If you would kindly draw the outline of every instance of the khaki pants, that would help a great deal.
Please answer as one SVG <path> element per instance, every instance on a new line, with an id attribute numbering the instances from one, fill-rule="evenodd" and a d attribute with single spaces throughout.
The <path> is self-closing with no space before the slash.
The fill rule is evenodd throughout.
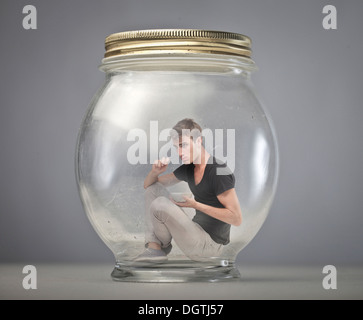
<path id="1" fill-rule="evenodd" d="M 208 233 L 198 224 L 192 221 L 188 215 L 184 212 L 182 208 L 176 205 L 169 199 L 170 195 L 165 187 L 161 183 L 157 182 L 147 188 L 145 194 L 146 231 L 145 238 L 145 244 L 152 242 L 158 243 L 163 248 L 168 247 L 173 239 L 186 256 L 193 259 L 197 258 L 216 257 L 221 252 L 223 245 L 217 243 L 213 241 Z"/>

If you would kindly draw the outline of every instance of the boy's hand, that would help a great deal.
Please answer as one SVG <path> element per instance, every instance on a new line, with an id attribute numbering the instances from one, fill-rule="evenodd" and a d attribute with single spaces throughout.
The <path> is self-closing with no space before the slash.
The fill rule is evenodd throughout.
<path id="1" fill-rule="evenodd" d="M 186 196 L 183 196 L 183 197 L 185 201 L 183 202 L 178 202 L 174 201 L 171 197 L 170 199 L 173 203 L 181 207 L 187 207 L 194 208 L 195 210 L 197 202 L 196 201 L 194 198 L 190 198 Z"/>
<path id="2" fill-rule="evenodd" d="M 152 167 L 152 172 L 157 176 L 158 176 L 162 173 L 165 172 L 170 161 L 171 160 L 167 157 L 163 157 L 162 159 L 158 160 L 155 161 Z"/>

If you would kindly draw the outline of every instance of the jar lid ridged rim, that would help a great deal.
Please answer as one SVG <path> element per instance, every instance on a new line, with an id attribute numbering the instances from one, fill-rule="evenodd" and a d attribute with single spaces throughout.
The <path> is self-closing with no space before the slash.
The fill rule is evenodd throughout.
<path id="1" fill-rule="evenodd" d="M 126 31 L 109 35 L 105 40 L 105 58 L 119 56 L 134 54 L 172 53 L 202 53 L 219 54 L 239 56 L 247 58 L 251 58 L 251 39 L 247 36 L 237 33 L 218 31 L 190 29 L 154 29 L 148 30 Z"/>

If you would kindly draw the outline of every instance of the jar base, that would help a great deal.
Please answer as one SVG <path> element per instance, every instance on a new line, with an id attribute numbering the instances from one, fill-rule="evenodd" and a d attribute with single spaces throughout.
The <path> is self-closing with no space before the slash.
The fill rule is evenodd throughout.
<path id="1" fill-rule="evenodd" d="M 200 264 L 194 265 L 189 261 L 177 261 L 177 263 L 153 264 L 150 264 L 142 266 L 132 266 L 117 262 L 111 274 L 111 278 L 115 281 L 126 282 L 147 282 L 151 283 L 184 282 L 213 282 L 236 281 L 241 280 L 240 274 L 234 264 L 222 265 L 210 265 Z"/>

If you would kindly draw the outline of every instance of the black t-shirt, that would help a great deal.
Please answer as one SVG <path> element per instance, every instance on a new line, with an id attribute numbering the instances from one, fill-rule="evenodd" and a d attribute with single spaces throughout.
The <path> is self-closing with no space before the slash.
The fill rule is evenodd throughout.
<path id="1" fill-rule="evenodd" d="M 203 177 L 199 184 L 195 185 L 194 174 L 194 164 L 183 164 L 174 171 L 176 178 L 187 182 L 193 194 L 196 201 L 208 205 L 219 208 L 224 208 L 224 207 L 217 198 L 218 195 L 230 189 L 234 188 L 235 184 L 235 177 L 225 163 L 223 164 L 218 163 L 214 157 L 211 157 L 206 165 Z M 229 243 L 230 229 L 230 225 L 220 220 L 214 218 L 196 209 L 196 213 L 193 219 L 193 221 L 199 224 L 211 237 L 217 243 L 225 245 Z"/>

